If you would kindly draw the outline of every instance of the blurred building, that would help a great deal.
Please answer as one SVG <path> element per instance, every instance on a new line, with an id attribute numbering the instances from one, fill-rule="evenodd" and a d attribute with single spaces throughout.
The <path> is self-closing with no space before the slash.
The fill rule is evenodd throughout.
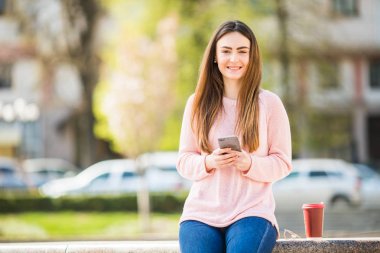
<path id="1" fill-rule="evenodd" d="M 277 42 L 270 45 L 274 60 L 267 71 L 272 75 L 277 76 L 275 89 L 289 101 L 293 101 L 293 110 L 297 115 L 293 135 L 300 140 L 297 156 L 304 157 L 338 157 L 361 162 L 380 163 L 380 9 L 380 0 L 323 0 L 311 1 L 297 0 L 293 1 L 280 0 L 286 12 L 281 18 L 277 12 L 277 20 L 272 20 L 264 24 L 264 30 L 269 38 L 269 45 L 272 40 Z M 282 75 L 285 69 L 289 69 L 288 86 L 284 85 Z M 277 30 L 279 32 L 275 35 L 267 32 Z M 282 29 L 285 29 L 286 36 L 281 37 Z M 280 59 L 285 46 L 285 58 Z"/>
<path id="2" fill-rule="evenodd" d="M 337 157 L 364 162 L 380 162 L 380 0 L 273 0 L 272 3 L 284 3 L 285 9 L 277 13 L 270 13 L 270 19 L 254 25 L 255 31 L 267 37 L 265 45 L 273 54 L 271 66 L 267 66 L 264 74 L 264 83 L 274 83 L 274 89 L 285 97 L 284 102 L 292 107 L 288 110 L 295 115 L 293 135 L 297 140 L 295 149 L 299 157 L 321 156 L 328 157 Z M 46 41 L 31 40 L 27 35 L 22 33 L 20 19 L 12 10 L 13 3 L 22 2 L 28 6 L 32 2 L 0 0 L 0 155 L 23 157 L 57 156 L 73 162 L 81 149 L 93 149 L 91 142 L 75 147 L 75 141 L 82 137 L 71 127 L 82 124 L 74 113 L 81 110 L 83 94 L 81 79 L 77 69 L 71 64 L 63 60 L 46 62 L 41 52 L 48 54 L 59 54 L 58 50 L 49 49 Z M 60 1 L 44 1 L 41 19 L 53 16 L 53 21 L 58 21 L 54 17 L 55 3 Z M 79 38 L 86 25 L 78 18 L 78 32 L 70 41 L 58 40 L 58 45 L 63 47 Z M 57 31 L 55 24 L 49 24 L 50 31 Z M 89 123 L 81 129 L 91 131 Z M 62 32 L 55 32 L 54 36 L 62 36 Z M 48 10 L 48 5 L 53 6 L 53 10 Z M 268 76 L 274 80 L 265 80 Z M 89 91 L 87 96 L 92 97 Z"/>
<path id="3" fill-rule="evenodd" d="M 36 49 L 38 42 L 33 40 L 20 29 L 21 21 L 14 11 L 14 5 L 16 1 L 10 1 L 0 0 L 0 156 L 7 156 L 21 158 L 48 157 L 58 157 L 74 162 L 75 158 L 75 138 L 73 130 L 69 128 L 67 123 L 74 112 L 81 106 L 82 86 L 80 77 L 76 68 L 70 64 L 61 61 L 50 65 L 50 70 L 48 74 L 44 65 L 43 58 Z"/>

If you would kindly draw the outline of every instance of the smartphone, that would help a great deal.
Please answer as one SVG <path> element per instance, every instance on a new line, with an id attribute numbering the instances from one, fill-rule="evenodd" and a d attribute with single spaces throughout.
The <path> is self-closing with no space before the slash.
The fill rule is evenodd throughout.
<path id="1" fill-rule="evenodd" d="M 233 150 L 241 152 L 240 144 L 239 140 L 237 136 L 228 136 L 226 137 L 218 138 L 219 147 L 222 148 L 231 148 Z"/>

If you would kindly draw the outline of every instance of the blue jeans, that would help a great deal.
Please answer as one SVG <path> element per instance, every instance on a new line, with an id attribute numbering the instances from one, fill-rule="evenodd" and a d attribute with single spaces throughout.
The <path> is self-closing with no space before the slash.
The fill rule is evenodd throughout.
<path id="1" fill-rule="evenodd" d="M 214 227 L 198 221 L 192 220 L 185 221 L 180 224 L 179 237 L 180 249 L 181 253 L 219 253 L 234 253 L 251 252 L 264 253 L 271 252 L 276 244 L 277 232 L 276 228 L 266 219 L 259 217 L 247 217 L 239 220 L 225 228 Z"/>

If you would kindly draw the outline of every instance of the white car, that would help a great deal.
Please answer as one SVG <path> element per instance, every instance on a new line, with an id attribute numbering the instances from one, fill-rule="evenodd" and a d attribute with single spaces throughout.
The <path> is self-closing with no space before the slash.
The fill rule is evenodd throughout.
<path id="1" fill-rule="evenodd" d="M 98 195 L 128 193 L 134 193 L 141 189 L 145 186 L 151 192 L 182 191 L 186 191 L 191 187 L 191 182 L 182 178 L 176 170 L 177 152 L 155 152 L 153 153 L 146 153 L 140 156 L 137 161 L 129 159 L 106 160 L 95 164 L 89 167 L 74 177 L 53 180 L 47 183 L 42 185 L 39 189 L 42 195 L 53 197 L 80 195 Z"/>
<path id="2" fill-rule="evenodd" d="M 28 187 L 27 183 L 25 179 L 24 174 L 20 167 L 18 162 L 15 160 L 11 158 L 5 157 L 0 157 L 0 191 L 5 190 L 7 191 L 12 190 L 23 191 L 27 191 Z"/>
<path id="3" fill-rule="evenodd" d="M 380 209 L 380 174 L 378 173 L 373 169 L 367 165 L 363 164 L 353 164 L 357 169 L 362 179 L 362 203 L 361 208 L 366 209 Z"/>
<path id="4" fill-rule="evenodd" d="M 160 152 L 146 153 L 140 156 L 139 160 L 145 169 L 145 178 L 151 192 L 180 191 L 188 191 L 191 186 L 191 181 L 187 180 L 180 176 L 176 168 L 176 164 L 178 156 L 178 152 L 170 151 L 162 151 Z"/>
<path id="5" fill-rule="evenodd" d="M 317 203 L 324 202 L 326 206 L 326 210 L 340 210 L 353 207 L 360 205 L 361 199 L 361 180 L 355 168 L 350 164 L 342 160 L 336 159 L 297 159 L 293 161 L 293 170 L 287 177 L 277 182 L 273 186 L 273 190 L 276 203 L 276 209 L 280 211 L 287 210 L 301 210 L 302 204 L 307 203 Z"/>
<path id="6" fill-rule="evenodd" d="M 42 195 L 53 197 L 80 195 L 103 195 L 118 194 L 137 191 L 141 185 L 141 176 L 137 173 L 135 161 L 130 159 L 117 159 L 113 160 L 107 160 L 96 163 L 92 165 L 74 177 L 59 179 L 51 181 L 43 185 L 39 188 Z"/>
<path id="7" fill-rule="evenodd" d="M 33 159 L 27 159 L 22 162 L 22 168 L 29 186 L 34 187 L 38 187 L 47 182 L 55 179 L 73 176 L 79 172 L 78 168 L 69 162 L 65 160 L 56 158 L 35 158 Z"/>

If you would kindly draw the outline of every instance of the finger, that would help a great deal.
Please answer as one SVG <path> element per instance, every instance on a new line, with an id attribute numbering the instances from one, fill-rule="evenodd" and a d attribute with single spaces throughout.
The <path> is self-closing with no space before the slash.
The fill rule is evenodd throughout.
<path id="1" fill-rule="evenodd" d="M 236 159 L 237 155 L 234 153 L 227 153 L 225 154 L 220 156 L 221 159 L 227 159 L 235 157 Z"/>
<path id="2" fill-rule="evenodd" d="M 220 149 L 219 147 L 218 152 L 218 154 L 221 155 L 231 153 L 232 149 L 230 148 L 226 148 Z"/>
<path id="3" fill-rule="evenodd" d="M 229 158 L 221 160 L 220 160 L 219 164 L 222 165 L 227 165 L 235 163 L 236 159 L 236 156 L 234 156 Z"/>
<path id="4" fill-rule="evenodd" d="M 233 158 L 237 159 L 236 158 L 237 156 L 233 154 L 228 153 L 226 154 L 220 155 L 216 157 L 216 160 L 220 162 Z"/>

